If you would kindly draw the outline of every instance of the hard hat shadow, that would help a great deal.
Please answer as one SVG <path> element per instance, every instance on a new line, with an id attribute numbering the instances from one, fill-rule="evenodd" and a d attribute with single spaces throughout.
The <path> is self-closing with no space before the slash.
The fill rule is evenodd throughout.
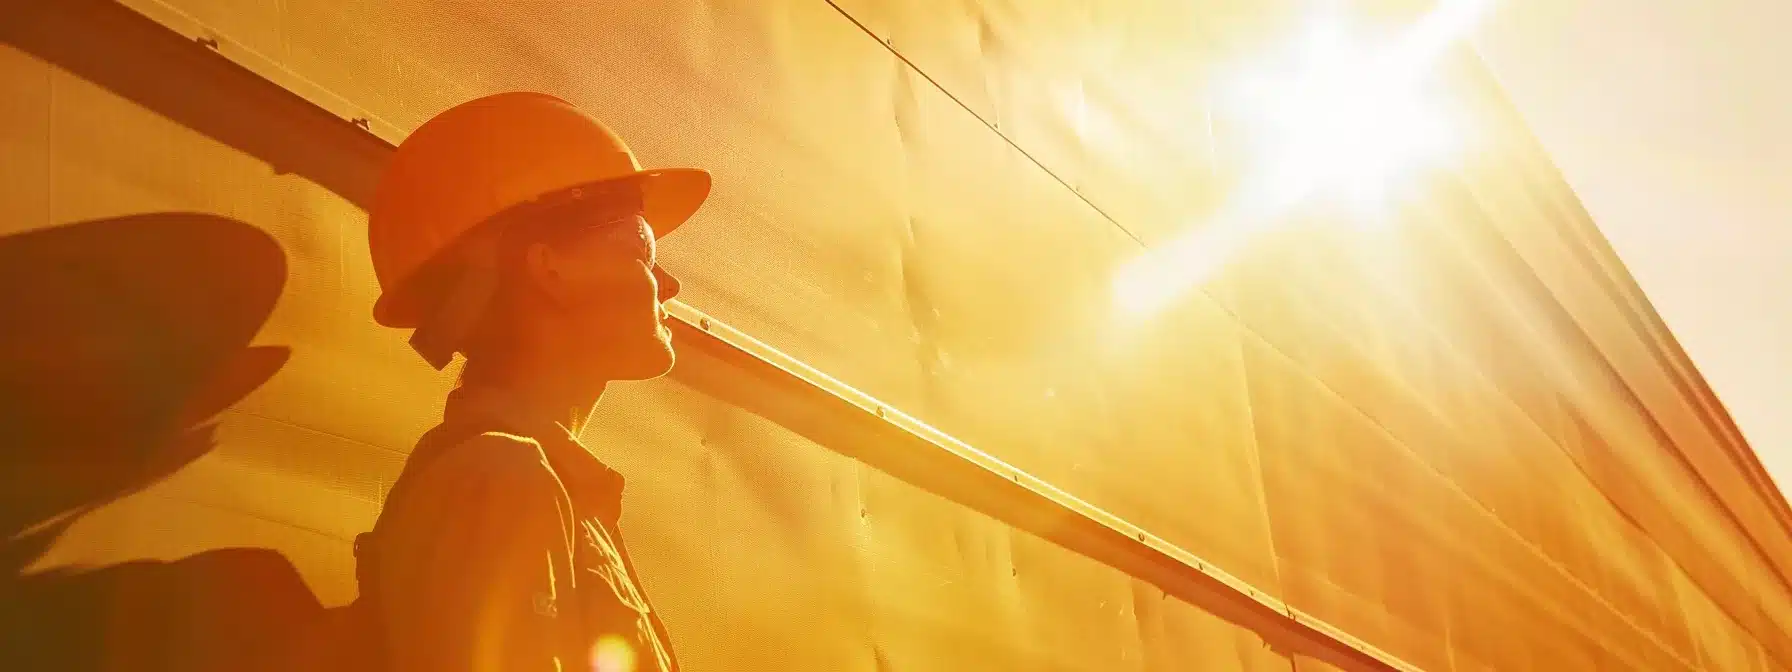
<path id="1" fill-rule="evenodd" d="M 0 339 L 0 426 L 9 443 L 0 454 L 0 530 L 10 539 L 52 519 L 117 498 L 169 474 L 210 450 L 210 440 L 192 434 L 200 425 L 272 377 L 288 358 L 285 347 L 250 347 L 284 287 L 285 254 L 268 234 L 235 220 L 193 213 L 159 213 L 81 222 L 0 237 L 0 313 L 7 317 Z"/>
<path id="2" fill-rule="evenodd" d="M 0 532 L 5 534 L 0 551 L 0 650 L 25 669 L 209 669 L 247 654 L 241 648 L 273 633 L 272 626 L 321 609 L 291 564 L 277 552 L 265 549 L 224 549 L 172 562 L 147 561 L 26 574 L 29 569 L 81 515 L 157 483 L 213 450 L 212 419 L 271 378 L 288 361 L 288 348 L 250 345 L 280 296 L 286 277 L 285 254 L 271 236 L 243 222 L 198 213 L 157 213 L 75 223 L 0 237 L 0 437 Z"/>

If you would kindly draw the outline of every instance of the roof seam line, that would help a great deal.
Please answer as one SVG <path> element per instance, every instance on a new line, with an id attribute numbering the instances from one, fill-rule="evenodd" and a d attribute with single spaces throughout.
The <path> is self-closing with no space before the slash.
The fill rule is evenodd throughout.
<path id="1" fill-rule="evenodd" d="M 976 119 L 991 132 L 1053 179 L 1118 230 L 1143 247 L 1146 243 L 1141 236 L 1120 222 L 1043 162 L 1002 131 L 993 123 L 984 117 L 897 49 L 893 43 L 880 37 L 868 26 L 859 20 L 834 0 L 825 0 L 829 6 L 896 57 L 907 67 L 919 75 L 962 109 Z"/>

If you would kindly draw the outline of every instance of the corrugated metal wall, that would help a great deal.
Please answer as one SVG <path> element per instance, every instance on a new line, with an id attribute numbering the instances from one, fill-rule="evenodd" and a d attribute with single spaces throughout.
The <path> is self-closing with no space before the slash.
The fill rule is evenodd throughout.
<path id="1" fill-rule="evenodd" d="M 1300 608 L 1425 669 L 1792 669 L 1792 602 L 1782 575 L 1731 516 L 1558 305 L 1546 281 L 1573 269 L 1537 266 L 1566 236 L 1523 134 L 1493 110 L 1482 121 L 1515 149 L 1484 152 L 1455 176 L 1439 176 L 1393 229 L 1372 233 L 1302 221 L 1265 236 L 1209 286 L 1145 327 L 1110 320 L 1108 276 L 1121 262 L 1212 210 L 1232 180 L 1206 120 L 1205 68 L 1274 31 L 1287 9 L 1262 3 L 985 0 L 974 2 L 519 2 L 135 0 L 134 8 L 218 38 L 225 55 L 279 67 L 278 80 L 399 134 L 454 103 L 485 92 L 527 88 L 558 94 L 610 121 L 649 163 L 702 165 L 716 173 L 717 192 L 698 219 L 661 246 L 690 303 L 837 377 L 1141 526 Z M 631 479 L 624 527 L 683 658 L 696 669 L 1287 669 L 1293 664 L 1246 633 L 1123 575 L 850 461 L 717 400 L 665 381 L 615 389 L 586 440 Z M 327 603 L 353 597 L 350 537 L 368 528 L 408 446 L 435 418 L 448 383 L 368 317 L 377 289 L 365 249 L 364 213 L 342 195 L 265 163 L 21 50 L 0 50 L 0 210 L 7 230 L 147 210 L 196 209 L 236 217 L 276 233 L 292 260 L 288 292 L 261 340 L 295 346 L 293 363 L 227 419 L 224 448 L 161 485 L 79 523 L 51 563 L 174 556 L 221 545 L 264 545 L 284 552 Z"/>

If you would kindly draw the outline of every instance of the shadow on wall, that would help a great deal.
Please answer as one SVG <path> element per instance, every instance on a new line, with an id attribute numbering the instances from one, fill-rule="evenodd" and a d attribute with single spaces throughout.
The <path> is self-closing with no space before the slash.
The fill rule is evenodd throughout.
<path id="1" fill-rule="evenodd" d="M 276 242 L 251 225 L 213 216 L 169 213 L 91 222 L 0 238 L 0 540 L 0 670 L 349 670 L 364 667 L 358 637 L 340 634 L 357 626 L 348 608 L 325 609 L 287 558 L 270 548 L 224 548 L 168 562 L 146 561 L 32 573 L 32 566 L 80 516 L 160 482 L 214 450 L 210 418 L 271 378 L 287 362 L 288 350 L 247 345 L 270 313 L 286 279 L 286 258 Z M 0 1 L 0 41 L 157 113 L 366 208 L 392 146 L 195 43 L 110 0 L 66 0 L 43 3 Z M 98 402 L 57 400 L 52 395 L 102 395 L 117 407 L 102 414 Z M 164 309 L 189 321 L 178 329 L 146 318 Z M 180 364 L 169 353 L 195 358 Z"/>
<path id="2" fill-rule="evenodd" d="M 163 213 L 84 222 L 0 237 L 0 441 L 0 532 L 5 534 L 0 554 L 0 668 L 49 670 L 149 669 L 186 670 L 255 669 L 251 655 L 276 649 L 274 638 L 315 620 L 325 611 L 284 556 L 270 549 L 220 549 L 169 562 L 149 561 L 32 573 L 31 566 L 78 517 L 166 478 L 214 449 L 211 419 L 271 378 L 288 359 L 288 348 L 248 345 L 273 308 L 286 280 L 285 256 L 273 238 L 248 224 L 203 214 Z"/>

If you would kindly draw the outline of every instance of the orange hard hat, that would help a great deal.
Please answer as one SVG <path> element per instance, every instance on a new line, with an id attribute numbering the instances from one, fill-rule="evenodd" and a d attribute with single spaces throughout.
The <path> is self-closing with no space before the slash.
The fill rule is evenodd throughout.
<path id="1" fill-rule="evenodd" d="M 501 213 L 548 196 L 615 181 L 634 180 L 640 185 L 644 216 L 660 237 L 689 219 L 706 199 L 712 183 L 708 172 L 693 168 L 643 170 L 622 139 L 601 122 L 557 97 L 531 92 L 511 92 L 491 95 L 460 104 L 427 121 L 400 144 L 377 187 L 368 232 L 372 262 L 383 292 L 374 307 L 375 321 L 390 327 L 414 328 L 426 321 L 440 283 L 418 282 L 422 272 L 482 223 Z"/>

